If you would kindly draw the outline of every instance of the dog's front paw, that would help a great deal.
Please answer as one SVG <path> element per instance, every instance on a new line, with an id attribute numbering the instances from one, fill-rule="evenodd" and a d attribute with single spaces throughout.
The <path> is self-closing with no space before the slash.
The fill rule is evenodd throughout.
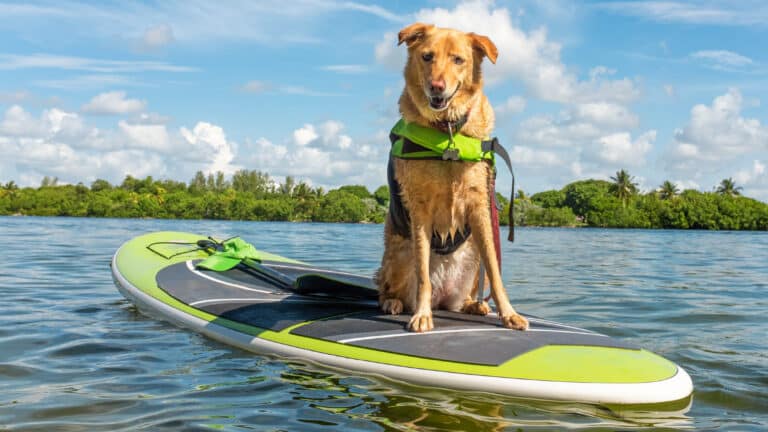
<path id="1" fill-rule="evenodd" d="M 508 315 L 500 316 L 503 325 L 507 328 L 518 330 L 528 330 L 529 326 L 528 320 L 522 316 L 516 313 L 513 313 Z"/>
<path id="2" fill-rule="evenodd" d="M 468 314 L 475 315 L 485 316 L 491 311 L 490 307 L 488 303 L 484 301 L 481 302 L 472 300 L 468 300 L 462 307 L 461 312 Z"/>
<path id="3" fill-rule="evenodd" d="M 415 313 L 408 324 L 408 330 L 416 332 L 424 332 L 432 330 L 434 328 L 432 316 L 431 311 L 427 313 Z"/>
<path id="4" fill-rule="evenodd" d="M 401 300 L 393 298 L 383 300 L 381 305 L 381 309 L 386 313 L 393 314 L 391 315 L 396 315 L 400 314 L 403 310 L 403 304 Z"/>

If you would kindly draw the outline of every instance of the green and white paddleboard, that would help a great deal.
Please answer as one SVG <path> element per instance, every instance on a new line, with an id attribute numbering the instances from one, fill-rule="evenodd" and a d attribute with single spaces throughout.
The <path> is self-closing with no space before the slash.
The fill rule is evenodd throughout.
<path id="1" fill-rule="evenodd" d="M 529 316 L 530 330 L 523 332 L 502 328 L 496 315 L 482 317 L 444 311 L 434 311 L 434 331 L 416 334 L 405 330 L 409 315 L 384 315 L 375 304 L 377 295 L 370 278 L 320 268 L 265 252 L 252 251 L 247 259 L 222 258 L 239 264 L 226 271 L 205 270 L 197 265 L 216 252 L 206 236 L 179 232 L 156 232 L 137 237 L 123 244 L 113 257 L 112 272 L 119 291 L 141 310 L 248 351 L 301 359 L 341 370 L 376 374 L 413 384 L 494 393 L 532 399 L 616 405 L 660 404 L 688 402 L 694 386 L 688 374 L 679 366 L 651 352 L 595 332 Z M 207 261 L 207 267 L 222 267 L 222 262 Z"/>

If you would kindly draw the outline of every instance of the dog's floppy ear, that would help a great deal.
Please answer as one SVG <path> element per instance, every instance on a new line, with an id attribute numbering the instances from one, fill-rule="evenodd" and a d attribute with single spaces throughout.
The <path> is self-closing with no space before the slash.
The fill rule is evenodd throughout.
<path id="1" fill-rule="evenodd" d="M 434 27 L 433 25 L 421 23 L 415 23 L 402 29 L 398 34 L 398 46 L 405 42 L 407 44 L 408 48 L 418 41 L 423 40 L 426 32 Z"/>
<path id="2" fill-rule="evenodd" d="M 488 37 L 480 35 L 473 33 L 468 34 L 472 42 L 474 48 L 482 52 L 491 62 L 495 64 L 498 55 L 498 51 L 495 45 Z"/>

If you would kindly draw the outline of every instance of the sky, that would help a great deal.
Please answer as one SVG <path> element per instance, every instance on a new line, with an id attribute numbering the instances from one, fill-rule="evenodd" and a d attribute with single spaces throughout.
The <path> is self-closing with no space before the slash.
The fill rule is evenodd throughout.
<path id="1" fill-rule="evenodd" d="M 255 1 L 40 1 L 0 2 L 0 183 L 12 180 L 23 186 L 38 186 L 44 176 L 57 177 L 60 183 L 90 183 L 99 178 L 118 184 L 127 175 L 189 181 L 196 171 L 232 173 L 239 169 L 262 170 L 280 182 L 287 175 L 327 189 L 346 184 L 364 184 L 372 190 L 385 183 L 389 130 L 398 119 L 397 101 L 403 87 L 404 46 L 397 47 L 397 30 L 418 21 L 487 35 L 500 49 L 497 63 L 484 62 L 485 91 L 497 115 L 495 134 L 511 153 L 518 187 L 530 194 L 559 187 L 582 178 L 606 179 L 625 168 L 647 192 L 669 179 L 683 189 L 710 191 L 724 178 L 732 178 L 746 195 L 768 202 L 768 52 L 768 3 L 754 0 L 659 1 L 387 1 L 373 2 L 330 0 Z M 498 191 L 508 194 L 509 174 L 499 167 Z"/>

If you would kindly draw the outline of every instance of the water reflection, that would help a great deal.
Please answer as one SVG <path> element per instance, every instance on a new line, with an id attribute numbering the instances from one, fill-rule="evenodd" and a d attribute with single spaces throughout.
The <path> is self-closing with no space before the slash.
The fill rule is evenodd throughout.
<path id="1" fill-rule="evenodd" d="M 490 394 L 459 392 L 448 390 L 413 386 L 379 377 L 350 377 L 321 370 L 306 364 L 294 361 L 285 363 L 286 370 L 279 375 L 283 381 L 297 387 L 291 394 L 294 399 L 308 402 L 312 408 L 333 414 L 335 418 L 342 416 L 346 420 L 366 420 L 394 430 L 410 430 L 439 431 L 450 430 L 473 431 L 503 431 L 518 428 L 532 429 L 563 428 L 573 429 L 662 427 L 683 428 L 692 427 L 692 419 L 685 414 L 691 407 L 691 398 L 671 404 L 652 406 L 599 406 L 595 405 L 524 400 Z"/>

